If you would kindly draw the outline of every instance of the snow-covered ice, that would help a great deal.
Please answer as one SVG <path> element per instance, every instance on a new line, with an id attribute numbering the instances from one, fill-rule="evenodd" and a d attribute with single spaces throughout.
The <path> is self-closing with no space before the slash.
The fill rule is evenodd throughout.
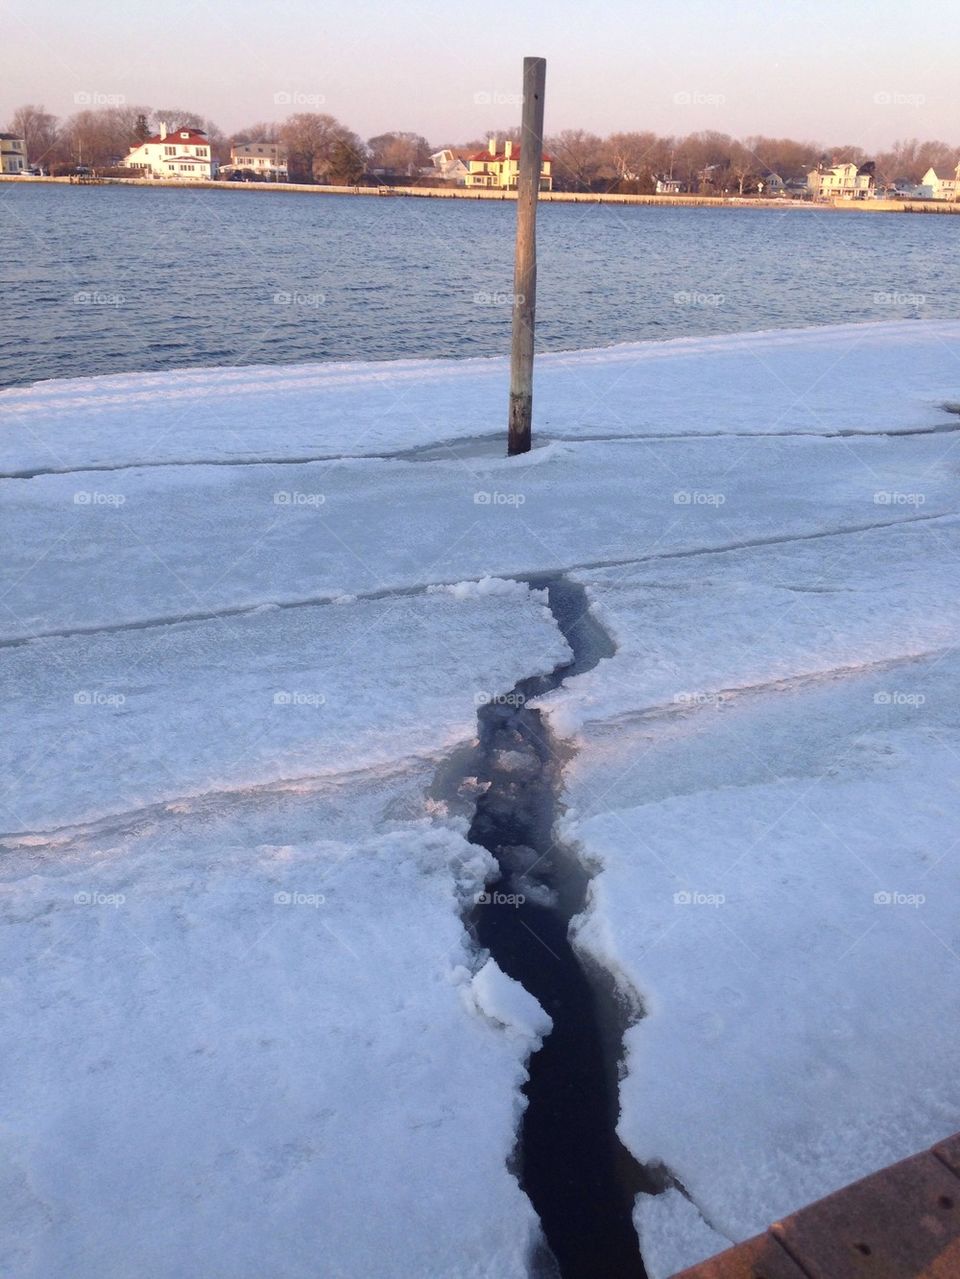
<path id="1" fill-rule="evenodd" d="M 643 1258 L 648 1279 L 667 1279 L 678 1270 L 722 1251 L 730 1246 L 730 1240 L 711 1228 L 703 1219 L 695 1206 L 677 1190 L 671 1187 L 658 1196 L 638 1196 L 634 1216 L 638 1236 L 643 1242 Z"/>
<path id="2" fill-rule="evenodd" d="M 538 448 L 523 460 L 498 457 L 484 444 L 504 419 L 505 363 L 494 359 L 188 371 L 171 383 L 154 373 L 44 384 L 2 392 L 4 497 L 0 676 L 13 715 L 2 745 L 5 999 L 3 1273 L 22 1279 L 329 1274 L 334 1279 L 523 1277 L 538 1224 L 510 1169 L 526 1059 L 551 1026 L 543 1010 L 469 940 L 460 914 L 493 871 L 489 855 L 465 842 L 462 811 L 434 782 L 441 759 L 471 744 L 479 705 L 569 657 L 542 592 L 509 578 L 563 569 L 583 585 L 618 651 L 542 700 L 553 727 L 571 741 L 562 832 L 597 871 L 575 937 L 646 1009 L 627 1033 L 620 1136 L 639 1159 L 666 1163 L 684 1189 L 637 1202 L 636 1219 L 653 1279 L 765 1227 L 771 1219 L 960 1128 L 960 1093 L 947 1068 L 960 1046 L 957 799 L 960 609 L 960 419 L 960 324 L 907 322 L 640 344 L 537 359 Z"/>
<path id="3" fill-rule="evenodd" d="M 173 387 L 167 372 L 45 382 L 0 392 L 0 411 L 8 421 L 5 473 L 178 462 L 322 458 L 400 451 L 502 430 L 508 364 L 502 357 L 181 370 Z M 553 437 L 600 437 L 611 434 L 747 434 L 925 429 L 945 422 L 942 404 L 958 402 L 953 368 L 960 321 L 900 321 L 624 344 L 597 350 L 541 354 L 537 360 L 537 422 Z M 839 397 L 827 391 L 840 384 L 846 393 Z"/>
<path id="4" fill-rule="evenodd" d="M 552 1020 L 521 984 L 503 972 L 491 957 L 472 978 L 472 992 L 479 1010 L 487 1017 L 505 1027 L 514 1035 L 533 1042 L 536 1046 L 552 1028 Z"/>
<path id="5" fill-rule="evenodd" d="M 0 522 L 10 580 L 0 608 L 0 639 L 215 614 L 276 603 L 307 602 L 537 571 L 668 556 L 895 522 L 921 522 L 955 511 L 955 435 L 833 441 L 806 439 L 632 441 L 553 444 L 522 459 L 492 458 L 416 463 L 376 460 L 283 466 L 177 467 L 47 476 L 9 482 Z"/>
<path id="6" fill-rule="evenodd" d="M 960 680 L 957 522 L 953 520 L 716 556 L 708 570 L 689 561 L 597 577 L 589 589 L 619 644 L 616 656 L 545 701 L 562 732 L 576 733 L 580 751 L 568 770 L 566 834 L 598 870 L 576 940 L 639 996 L 647 1014 L 626 1034 L 628 1077 L 622 1087 L 621 1137 L 639 1159 L 666 1162 L 711 1225 L 730 1241 L 747 1238 L 777 1218 L 896 1159 L 912 1154 L 960 1127 L 960 1087 L 944 1063 L 956 1056 L 960 1023 L 960 844 L 957 839 Z M 641 1205 L 659 1276 L 696 1261 L 697 1220 L 686 1231 L 666 1196 Z"/>
<path id="7" fill-rule="evenodd" d="M 522 1279 L 537 1220 L 507 1167 L 530 1039 L 514 1039 L 467 1008 L 472 957 L 459 916 L 461 902 L 481 887 L 488 857 L 458 835 L 423 823 L 346 842 L 308 829 L 326 815 L 314 805 L 276 805 L 271 822 L 289 843 L 259 842 L 270 832 L 231 817 L 153 823 L 138 837 L 84 839 L 56 852 L 5 858 L 2 1113 L 3 1180 L 0 1270 L 6 1276 L 52 1276 L 259 1279 L 265 1276 L 408 1279 L 410 1275 Z"/>
<path id="8" fill-rule="evenodd" d="M 0 746 L 0 769 L 7 783 L 0 799 L 0 831 L 45 830 L 207 793 L 236 791 L 278 783 L 302 783 L 347 771 L 386 770 L 418 756 L 440 757 L 475 734 L 477 704 L 507 690 L 532 669 L 551 671 L 569 652 L 547 608 L 520 583 L 507 593 L 430 594 L 293 609 L 278 608 L 198 622 L 44 639 L 0 650 L 0 688 L 12 720 Z"/>

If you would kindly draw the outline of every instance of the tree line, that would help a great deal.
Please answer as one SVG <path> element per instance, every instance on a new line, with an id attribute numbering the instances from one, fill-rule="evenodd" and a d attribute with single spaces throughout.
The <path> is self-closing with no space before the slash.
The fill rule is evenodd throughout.
<path id="1" fill-rule="evenodd" d="M 184 127 L 202 129 L 209 138 L 212 154 L 221 164 L 229 161 L 232 144 L 242 142 L 277 142 L 286 151 L 291 180 L 345 184 L 386 177 L 415 180 L 430 163 L 430 154 L 446 145 L 461 155 L 484 150 L 493 131 L 465 142 L 431 145 L 421 134 L 393 130 L 365 140 L 329 114 L 300 111 L 279 122 L 257 122 L 228 136 L 212 120 L 190 110 L 124 104 L 85 108 L 62 120 L 30 103 L 13 112 L 7 131 L 25 138 L 29 164 L 55 174 L 80 165 L 103 170 L 121 163 L 131 147 L 158 131 L 162 120 L 172 129 Z M 819 162 L 867 161 L 867 152 L 853 144 L 824 146 L 819 143 L 758 135 L 738 139 L 713 130 L 666 137 L 650 131 L 616 132 L 605 137 L 579 129 L 568 129 L 546 139 L 545 146 L 553 161 L 553 185 L 557 190 L 653 192 L 658 178 L 671 177 L 688 190 L 716 194 L 748 194 L 760 188 L 767 173 L 777 173 L 784 181 L 801 179 Z M 953 172 L 959 148 L 940 141 L 907 139 L 872 157 L 879 183 L 918 182 L 930 166 Z M 496 135 L 519 140 L 518 129 Z"/>

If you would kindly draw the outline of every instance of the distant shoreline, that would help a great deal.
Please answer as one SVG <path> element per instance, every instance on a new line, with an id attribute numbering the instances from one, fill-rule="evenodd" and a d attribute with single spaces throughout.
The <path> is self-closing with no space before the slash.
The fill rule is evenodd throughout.
<path id="1" fill-rule="evenodd" d="M 114 186 L 138 188 L 187 190 L 252 191 L 312 195 L 355 196 L 381 198 L 423 198 L 507 201 L 516 201 L 516 191 L 470 190 L 464 188 L 344 186 L 222 181 L 190 181 L 108 178 L 79 182 L 67 177 L 43 177 L 19 175 L 0 175 L 0 183 L 83 186 Z M 876 200 L 836 200 L 825 202 L 760 197 L 550 192 L 539 193 L 539 202 L 633 205 L 656 207 L 705 207 L 741 209 L 837 211 L 951 214 L 960 214 L 960 202 Z"/>

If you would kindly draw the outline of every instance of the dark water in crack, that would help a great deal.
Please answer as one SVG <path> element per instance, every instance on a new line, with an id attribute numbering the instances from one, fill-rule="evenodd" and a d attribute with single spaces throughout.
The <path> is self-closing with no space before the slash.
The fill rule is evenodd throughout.
<path id="1" fill-rule="evenodd" d="M 573 661 L 547 676 L 522 680 L 503 702 L 480 709 L 479 778 L 491 784 L 478 803 L 468 838 L 488 849 L 498 861 L 500 876 L 470 919 L 472 933 L 503 970 L 534 994 L 553 1020 L 553 1031 L 530 1061 L 526 1108 L 516 1155 L 516 1171 L 539 1217 L 562 1279 L 646 1279 L 631 1214 L 636 1193 L 662 1191 L 665 1178 L 639 1165 L 617 1139 L 619 1053 L 627 1011 L 618 1005 L 611 981 L 598 973 L 587 973 L 567 938 L 571 917 L 583 910 L 588 876 L 573 854 L 552 840 L 563 759 L 562 747 L 549 737 L 539 711 L 526 708 L 525 701 L 556 687 L 615 652 L 610 639 L 589 614 L 584 589 L 562 578 L 531 579 L 531 584 L 548 588 L 550 606 L 575 655 Z M 538 1274 L 557 1274 L 549 1257 L 538 1259 Z M 526 898 L 521 905 L 497 898 Z"/>

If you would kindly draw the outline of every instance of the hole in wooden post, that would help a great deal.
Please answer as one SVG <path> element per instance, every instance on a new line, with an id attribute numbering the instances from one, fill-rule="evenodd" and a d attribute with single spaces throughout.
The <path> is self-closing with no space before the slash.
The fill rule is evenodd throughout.
<path id="1" fill-rule="evenodd" d="M 854 1246 L 862 1255 L 867 1256 L 872 1255 L 872 1251 L 868 1244 L 863 1243 L 859 1243 Z"/>

